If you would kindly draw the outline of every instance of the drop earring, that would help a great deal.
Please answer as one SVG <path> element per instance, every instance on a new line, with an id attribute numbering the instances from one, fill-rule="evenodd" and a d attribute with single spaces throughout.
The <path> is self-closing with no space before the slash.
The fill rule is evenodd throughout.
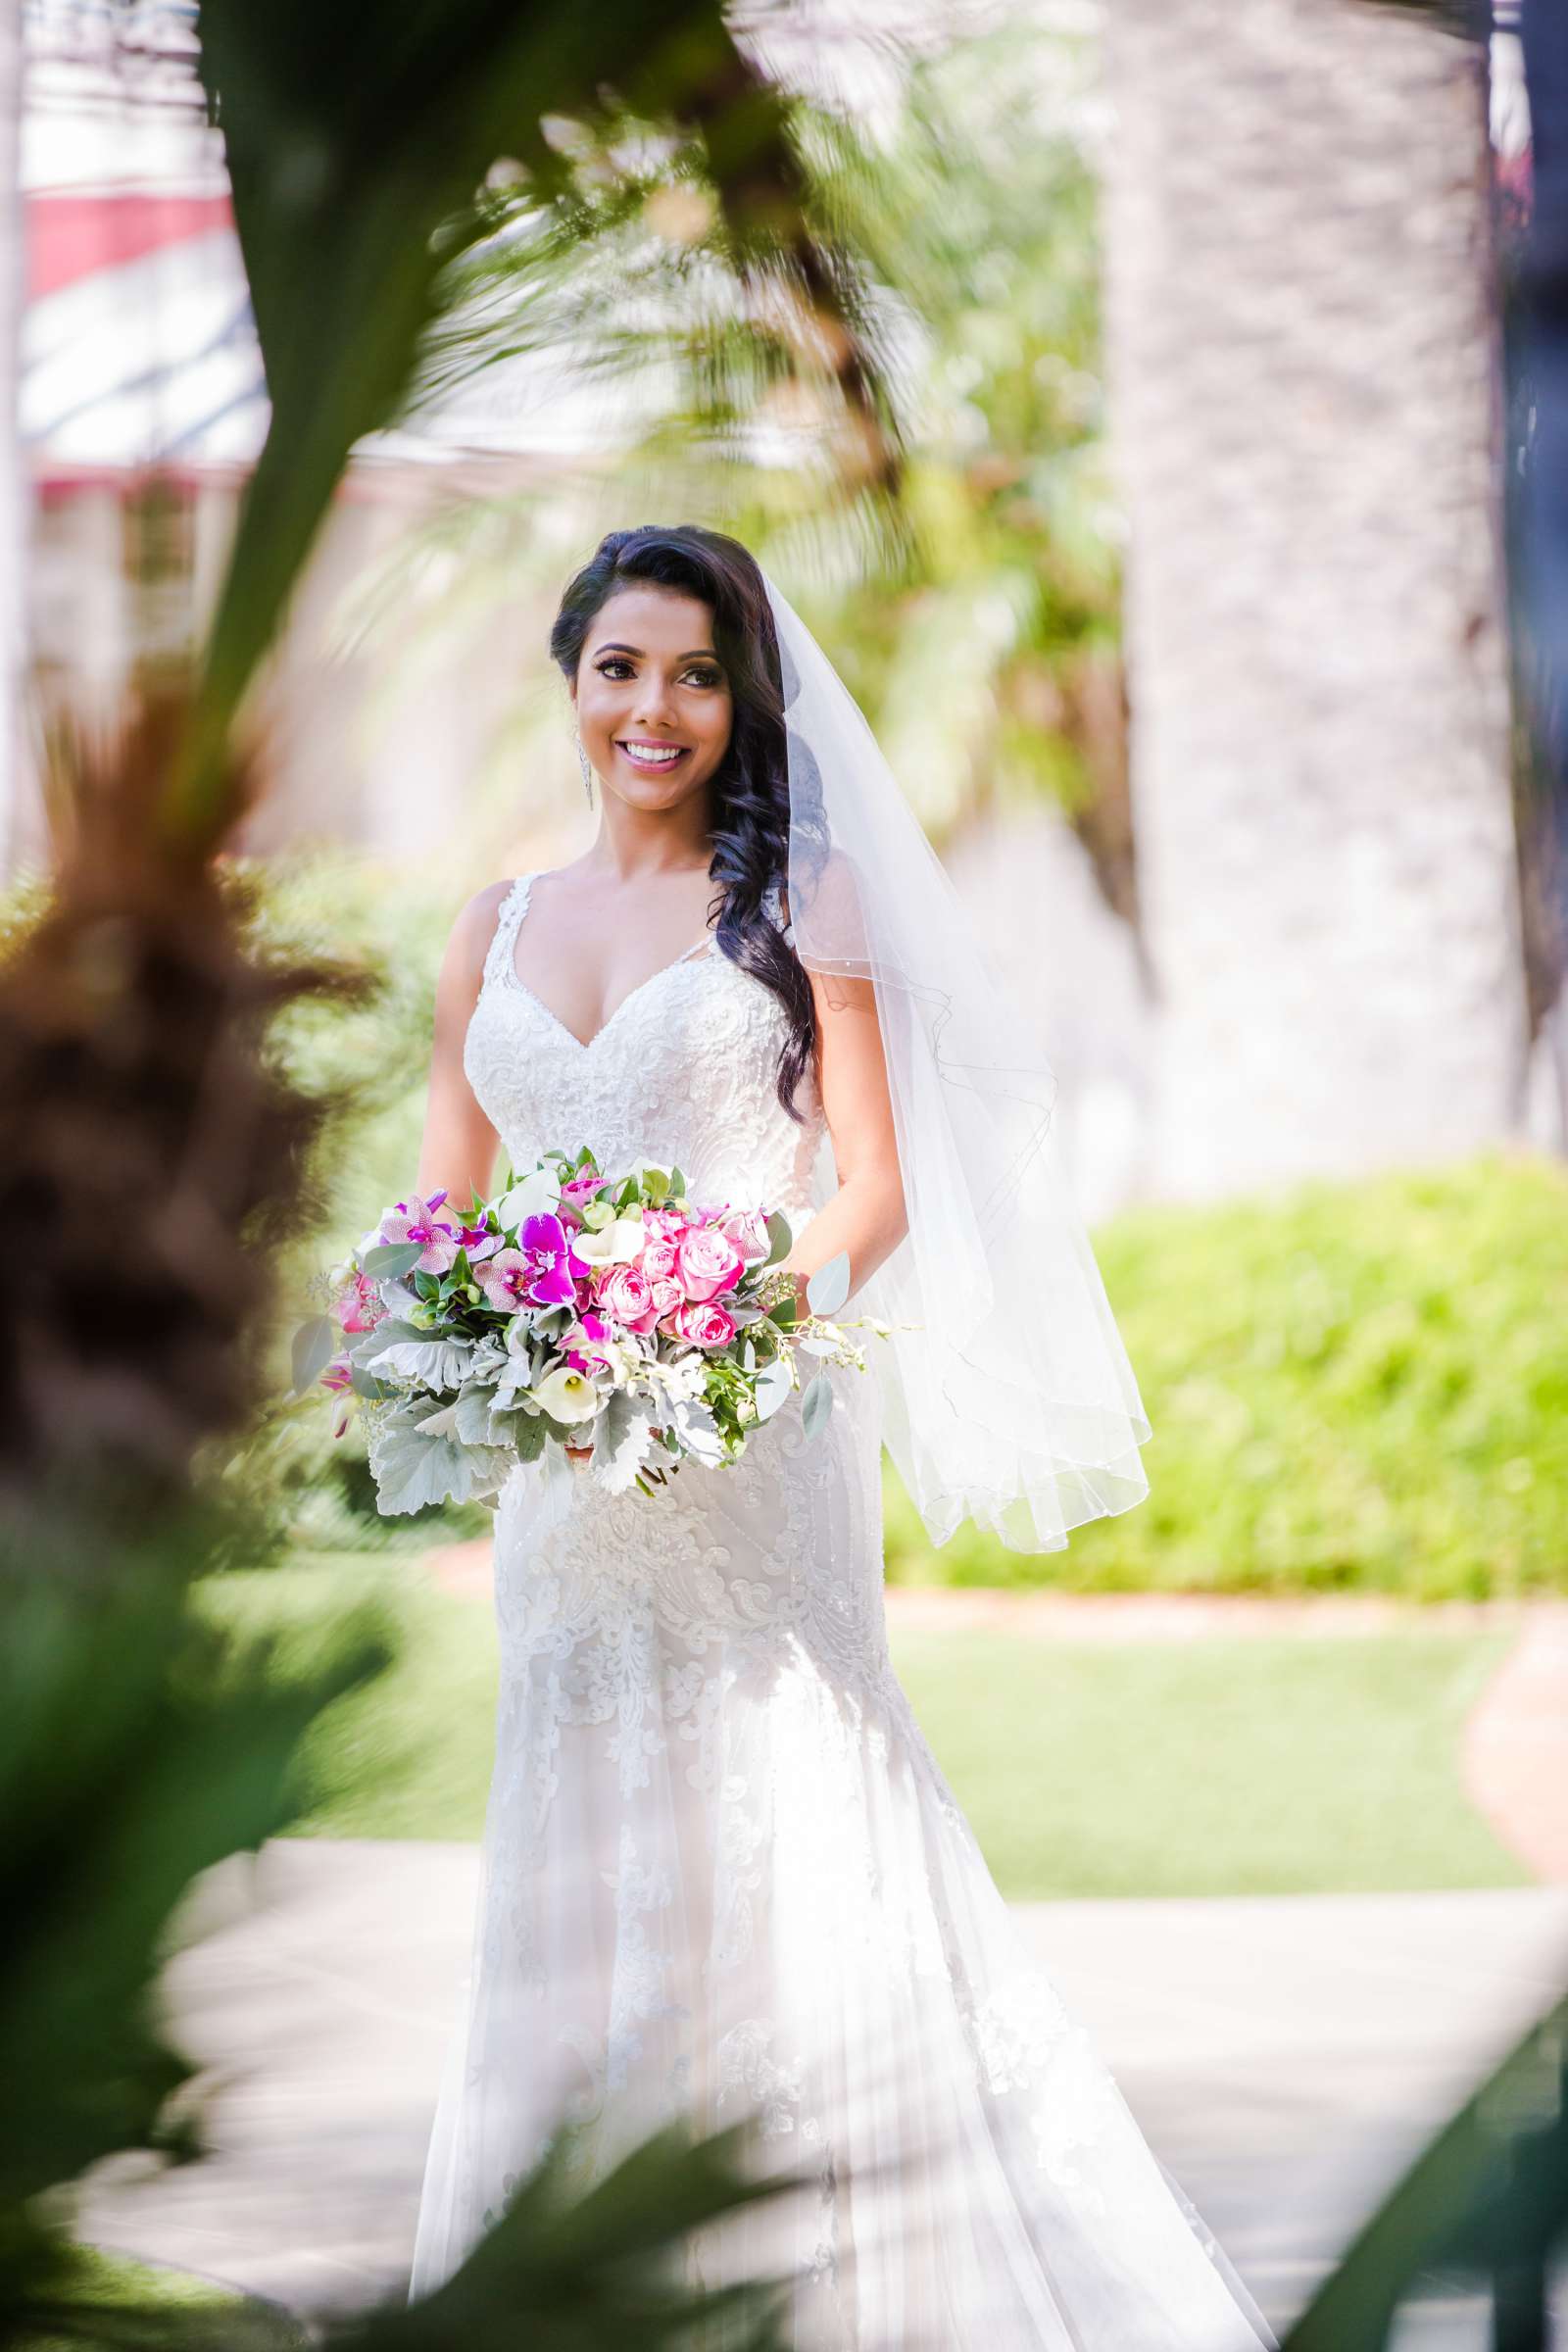
<path id="1" fill-rule="evenodd" d="M 579 733 L 575 738 L 576 749 L 582 775 L 584 791 L 589 808 L 593 808 L 593 770 Z"/>

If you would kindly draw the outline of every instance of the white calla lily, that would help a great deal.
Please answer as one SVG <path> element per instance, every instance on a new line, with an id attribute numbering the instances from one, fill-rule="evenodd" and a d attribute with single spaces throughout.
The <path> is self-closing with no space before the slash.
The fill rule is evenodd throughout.
<path id="1" fill-rule="evenodd" d="M 532 1399 L 553 1420 L 564 1423 L 573 1423 L 592 1418 L 599 1410 L 601 1400 L 599 1392 L 588 1377 L 568 1366 L 559 1366 L 528 1392 Z"/>
<path id="2" fill-rule="evenodd" d="M 549 1166 L 538 1168 L 508 1191 L 494 1205 L 506 1229 L 515 1230 L 527 1216 L 556 1212 L 560 1201 L 560 1180 L 556 1171 Z"/>
<path id="3" fill-rule="evenodd" d="M 641 1216 L 634 1218 L 617 1218 L 596 1231 L 583 1231 L 573 1237 L 571 1246 L 576 1256 L 587 1265 L 602 1265 L 631 1261 L 641 1252 L 646 1238 Z"/>

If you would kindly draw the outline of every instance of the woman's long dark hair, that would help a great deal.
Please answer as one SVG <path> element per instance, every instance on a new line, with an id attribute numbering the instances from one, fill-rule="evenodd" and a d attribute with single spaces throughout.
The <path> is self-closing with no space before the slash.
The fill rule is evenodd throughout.
<path id="1" fill-rule="evenodd" d="M 551 633 L 550 652 L 569 682 L 574 682 L 590 625 L 611 595 L 630 581 L 647 582 L 691 596 L 712 608 L 715 650 L 727 674 L 735 709 L 730 743 L 710 781 L 712 853 L 709 871 L 718 888 L 716 937 L 724 955 L 774 993 L 791 1024 L 778 1065 L 777 1090 L 783 1108 L 799 1119 L 794 1095 L 815 1046 L 815 1020 L 811 992 L 804 968 L 767 910 L 772 889 L 787 882 L 791 813 L 781 663 L 772 612 L 756 559 L 737 540 L 698 525 L 641 526 L 609 533 L 566 588 Z"/>

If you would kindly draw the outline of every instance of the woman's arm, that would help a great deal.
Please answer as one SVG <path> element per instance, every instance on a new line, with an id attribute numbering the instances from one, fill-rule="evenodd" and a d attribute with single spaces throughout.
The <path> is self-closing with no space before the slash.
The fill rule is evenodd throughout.
<path id="1" fill-rule="evenodd" d="M 486 1196 L 492 1182 L 499 1138 L 475 1100 L 463 1067 L 464 1043 L 482 981 L 484 962 L 500 907 L 511 886 L 503 881 L 479 893 L 462 909 L 449 938 L 438 977 L 427 1105 L 416 1186 L 421 1200 L 444 1188 L 459 1206 L 466 1206 L 474 1192 Z"/>
<path id="2" fill-rule="evenodd" d="M 872 981 L 809 973 L 816 1015 L 818 1083 L 839 1184 L 838 1190 L 798 1237 L 782 1265 L 804 1281 L 843 1251 L 849 1253 L 852 1293 L 890 1255 L 908 1228 L 886 1068 Z"/>

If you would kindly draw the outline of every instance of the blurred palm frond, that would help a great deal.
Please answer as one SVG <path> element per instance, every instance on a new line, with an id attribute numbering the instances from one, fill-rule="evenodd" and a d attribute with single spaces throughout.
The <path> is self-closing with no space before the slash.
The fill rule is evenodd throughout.
<path id="1" fill-rule="evenodd" d="M 198 716 L 168 802 L 168 822 L 196 826 L 222 783 L 224 740 L 354 443 L 397 416 L 411 394 L 420 344 L 443 309 L 454 268 L 528 210 L 549 225 L 543 238 L 511 240 L 531 268 L 619 222 L 647 192 L 647 155 L 662 143 L 710 192 L 739 272 L 768 292 L 780 315 L 779 339 L 829 376 L 860 438 L 860 475 L 884 481 L 896 465 L 877 363 L 856 330 L 853 270 L 808 217 L 806 183 L 790 134 L 788 103 L 736 43 L 718 0 L 698 0 L 673 16 L 656 0 L 611 0 L 591 11 L 466 0 L 405 9 L 394 27 L 339 0 L 293 0 L 260 12 L 239 0 L 206 0 L 200 16 L 200 66 L 211 111 L 223 133 L 235 215 L 268 377 L 272 421 L 247 494 L 210 637 Z"/>
<path id="2" fill-rule="evenodd" d="M 157 813 L 190 718 L 189 689 L 171 684 L 144 686 L 114 724 L 54 723 L 48 747 L 62 854 L 42 909 L 11 938 L 0 971 L 0 1081 L 12 1125 L 0 1201 L 27 1246 L 15 1251 L 0 1312 L 0 1507 L 33 1515 L 42 1496 L 92 1490 L 118 1522 L 133 1528 L 139 1511 L 183 1498 L 198 1447 L 242 1427 L 259 1394 L 261 1326 L 270 1279 L 265 1251 L 304 1217 L 311 1153 L 332 1107 L 329 1096 L 307 1097 L 278 1072 L 266 1049 L 273 1023 L 303 999 L 348 1001 L 361 987 L 349 970 L 252 953 L 243 942 L 246 891 L 226 886 L 211 835 L 171 842 Z M 223 810 L 244 805 L 252 778 L 225 769 Z"/>

